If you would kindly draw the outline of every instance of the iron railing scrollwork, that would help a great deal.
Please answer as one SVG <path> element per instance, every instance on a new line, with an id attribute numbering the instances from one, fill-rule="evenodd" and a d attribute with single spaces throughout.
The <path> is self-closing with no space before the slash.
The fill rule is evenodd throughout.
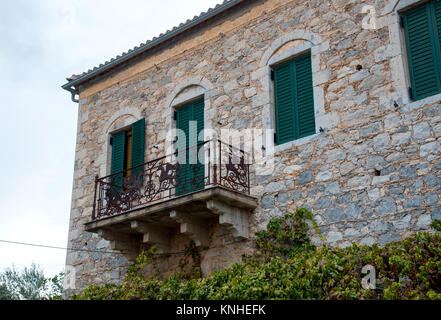
<path id="1" fill-rule="evenodd" d="M 144 206 L 204 189 L 211 186 L 221 186 L 234 191 L 246 194 L 250 194 L 250 156 L 244 151 L 217 140 L 202 143 L 195 147 L 179 151 L 171 155 L 162 157 L 112 175 L 95 179 L 95 190 L 92 219 L 95 220 L 119 214 Z M 197 159 L 196 163 L 187 163 L 191 152 L 195 153 Z"/>

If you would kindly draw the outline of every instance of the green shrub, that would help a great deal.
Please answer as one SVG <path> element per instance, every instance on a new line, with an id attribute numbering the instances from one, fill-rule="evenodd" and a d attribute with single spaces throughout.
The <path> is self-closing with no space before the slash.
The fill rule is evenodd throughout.
<path id="1" fill-rule="evenodd" d="M 432 222 L 431 226 L 433 229 L 439 232 L 441 232 L 441 220 L 437 219 L 436 219 Z"/>
<path id="2" fill-rule="evenodd" d="M 218 271 L 203 279 L 196 277 L 198 272 L 180 272 L 165 280 L 143 277 L 141 270 L 151 262 L 152 254 L 141 254 L 134 266 L 131 267 L 123 284 L 117 285 L 91 286 L 73 299 L 95 299 L 99 300 L 122 299 L 198 299 L 233 299 L 368 299 L 441 299 L 441 233 L 417 233 L 402 241 L 391 243 L 383 247 L 377 246 L 353 245 L 344 249 L 324 246 L 318 248 L 312 245 L 307 235 L 310 225 L 320 234 L 310 212 L 302 208 L 293 215 L 288 215 L 281 219 L 271 219 L 266 230 L 256 233 L 255 242 L 256 249 L 253 255 L 244 257 L 244 263 L 232 265 L 229 269 Z M 361 271 L 364 265 L 375 266 L 377 282 L 376 289 L 362 289 L 362 280 L 364 276 Z M 191 245 L 186 256 L 193 256 L 193 262 L 200 259 Z"/>

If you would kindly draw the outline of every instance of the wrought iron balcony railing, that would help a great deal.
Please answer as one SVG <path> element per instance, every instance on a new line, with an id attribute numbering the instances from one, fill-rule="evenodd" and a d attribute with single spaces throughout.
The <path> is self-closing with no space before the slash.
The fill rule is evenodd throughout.
<path id="1" fill-rule="evenodd" d="M 250 155 L 242 150 L 218 140 L 212 140 L 200 144 L 194 147 L 183 150 L 179 150 L 173 154 L 153 160 L 136 167 L 130 168 L 121 172 L 101 178 L 95 178 L 95 192 L 92 219 L 94 221 L 99 219 L 116 215 L 158 202 L 178 197 L 214 186 L 221 186 L 234 191 L 246 194 L 250 194 Z"/>

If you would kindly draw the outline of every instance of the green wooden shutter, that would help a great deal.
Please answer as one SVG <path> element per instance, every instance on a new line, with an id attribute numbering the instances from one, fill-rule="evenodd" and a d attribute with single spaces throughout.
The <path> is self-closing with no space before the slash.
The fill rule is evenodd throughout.
<path id="1" fill-rule="evenodd" d="M 118 174 L 112 177 L 112 184 L 122 188 L 123 182 L 123 176 L 124 164 L 125 148 L 126 132 L 122 131 L 117 133 L 112 136 L 113 143 L 112 144 L 111 175 Z"/>
<path id="2" fill-rule="evenodd" d="M 196 180 L 191 189 L 199 189 L 203 188 L 204 184 L 205 168 L 203 163 L 200 163 L 198 155 L 203 147 L 202 145 L 196 148 L 196 164 L 192 164 L 192 177 Z M 197 140 L 198 138 L 197 144 L 204 142 L 204 137 L 200 136 L 201 140 L 199 140 L 199 136 L 204 129 L 204 100 L 202 99 L 193 103 L 193 116 L 192 120 L 197 122 Z"/>
<path id="3" fill-rule="evenodd" d="M 440 39 L 436 24 L 434 11 L 435 7 L 433 1 L 408 12 L 403 15 L 403 22 L 405 33 L 407 51 L 412 94 L 414 100 L 419 100 L 424 98 L 441 92 L 440 74 Z"/>
<path id="4" fill-rule="evenodd" d="M 181 171 L 178 183 L 178 187 L 176 189 L 176 195 L 180 195 L 184 194 L 185 187 L 190 179 L 190 169 L 188 163 L 188 153 L 187 149 L 189 145 L 189 121 L 191 121 L 191 115 L 192 111 L 191 109 L 191 105 L 187 105 L 180 108 L 176 111 L 177 115 L 176 124 L 177 129 L 182 130 L 185 135 L 185 139 L 183 140 L 179 136 L 178 143 L 178 150 L 179 152 L 178 156 L 178 160 L 181 164 Z"/>
<path id="5" fill-rule="evenodd" d="M 298 128 L 298 138 L 300 138 L 311 135 L 316 133 L 314 109 L 313 84 L 312 77 L 311 55 L 307 55 L 298 59 L 295 64 L 296 86 L 296 93 Z"/>
<path id="6" fill-rule="evenodd" d="M 296 134 L 295 131 L 295 122 L 296 122 L 294 109 L 295 101 L 295 92 L 293 68 L 292 67 L 293 63 L 289 63 L 278 67 L 274 70 L 275 76 L 275 91 L 276 137 L 277 144 L 281 144 L 295 139 Z"/>
<path id="7" fill-rule="evenodd" d="M 433 4 L 434 8 L 434 12 L 436 24 L 435 30 L 437 31 L 437 36 L 440 52 L 441 50 L 441 0 L 435 0 Z M 441 64 L 441 61 L 438 61 L 439 64 Z"/>
<path id="8" fill-rule="evenodd" d="M 197 101 L 192 104 L 193 114 L 192 120 L 197 122 L 197 134 L 199 140 L 199 136 L 200 132 L 204 130 L 204 99 L 203 101 L 202 99 Z M 198 143 L 203 142 L 202 138 Z"/>
<path id="9" fill-rule="evenodd" d="M 145 119 L 141 119 L 132 125 L 132 139 L 131 160 L 130 167 L 133 168 L 141 165 L 144 163 L 145 143 Z M 132 170 L 130 174 L 136 176 L 140 175 L 144 168 L 140 167 Z"/>
<path id="10" fill-rule="evenodd" d="M 181 170 L 180 185 L 176 190 L 176 195 L 181 195 L 198 190 L 203 187 L 203 178 L 205 173 L 204 169 L 204 165 L 199 163 L 195 164 L 190 164 L 190 152 L 197 152 L 201 147 L 198 148 L 194 145 L 190 145 L 190 135 L 194 134 L 198 138 L 200 133 L 204 128 L 204 100 L 202 99 L 179 108 L 177 111 L 176 127 L 184 132 L 186 137 L 184 141 L 178 141 L 178 152 L 188 148 L 193 148 L 185 152 L 185 164 L 181 164 Z M 197 121 L 196 132 L 190 132 L 190 121 Z M 200 181 L 193 183 L 191 182 L 195 179 Z M 195 156 L 197 161 L 197 154 L 192 155 Z M 182 158 L 182 153 L 178 157 Z"/>
<path id="11" fill-rule="evenodd" d="M 315 132 L 315 125 L 314 106 L 312 76 L 311 59 L 311 55 L 309 54 L 288 63 L 279 66 L 274 69 L 275 79 L 274 85 L 275 89 L 276 143 L 281 144 L 316 133 Z"/>

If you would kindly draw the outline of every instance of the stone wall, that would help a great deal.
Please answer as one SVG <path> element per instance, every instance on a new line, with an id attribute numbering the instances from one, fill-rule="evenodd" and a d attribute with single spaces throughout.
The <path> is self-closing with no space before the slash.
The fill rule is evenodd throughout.
<path id="1" fill-rule="evenodd" d="M 271 64 L 310 49 L 312 54 L 314 89 L 317 122 L 324 131 L 305 139 L 277 147 L 274 154 L 267 154 L 268 159 L 274 157 L 274 168 L 261 170 L 257 167 L 252 184 L 252 194 L 261 200 L 261 205 L 253 214 L 251 232 L 263 228 L 269 219 L 305 206 L 314 213 L 324 236 L 330 245 L 345 246 L 354 241 L 367 244 L 377 243 L 384 244 L 401 238 L 416 230 L 426 230 L 433 219 L 441 217 L 440 193 L 441 189 L 441 95 L 410 103 L 406 90 L 407 76 L 396 10 L 418 1 L 341 1 L 337 0 L 295 1 L 268 0 L 254 2 L 230 13 L 228 17 L 221 17 L 148 56 L 102 79 L 81 88 L 69 244 L 72 248 L 107 250 L 108 242 L 93 234 L 84 232 L 84 224 L 91 219 L 95 175 L 102 176 L 109 172 L 109 154 L 107 146 L 110 132 L 128 125 L 141 117 L 146 117 L 146 161 L 164 155 L 167 130 L 171 127 L 173 101 L 185 100 L 190 92 L 204 92 L 207 109 L 206 128 L 274 128 L 272 117 L 273 108 L 269 69 Z M 75 270 L 77 292 L 91 283 L 119 282 L 125 273 L 128 262 L 123 256 L 97 252 L 68 252 L 66 264 Z M 221 246 L 205 260 L 211 264 L 210 270 L 226 266 L 240 255 L 225 253 L 249 250 L 249 242 L 241 245 Z M 364 5 L 372 5 L 378 17 L 376 29 L 363 29 Z M 228 233 L 213 231 L 212 240 L 221 244 L 227 242 Z"/>

